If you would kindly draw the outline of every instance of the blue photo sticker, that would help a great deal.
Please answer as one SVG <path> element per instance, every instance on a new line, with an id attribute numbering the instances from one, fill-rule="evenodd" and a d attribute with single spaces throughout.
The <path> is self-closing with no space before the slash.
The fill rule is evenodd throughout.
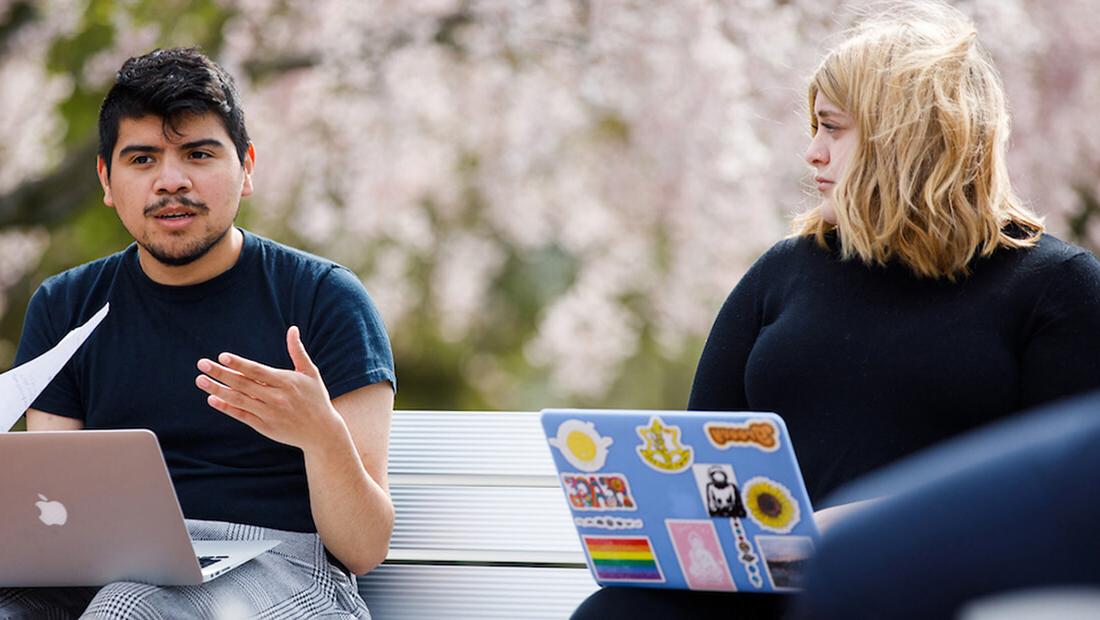
<path id="1" fill-rule="evenodd" d="M 812 538 L 801 536 L 772 536 L 763 535 L 754 537 L 764 561 L 769 581 L 775 591 L 792 591 L 801 589 L 806 565 L 814 550 Z"/>

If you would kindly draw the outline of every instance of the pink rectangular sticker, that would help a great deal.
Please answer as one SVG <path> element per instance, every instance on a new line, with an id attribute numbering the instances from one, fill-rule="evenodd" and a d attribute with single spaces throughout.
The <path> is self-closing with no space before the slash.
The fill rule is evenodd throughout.
<path id="1" fill-rule="evenodd" d="M 712 521 L 708 520 L 681 520 L 667 519 L 666 524 L 681 569 L 689 588 L 693 590 L 737 591 L 734 583 Z"/>

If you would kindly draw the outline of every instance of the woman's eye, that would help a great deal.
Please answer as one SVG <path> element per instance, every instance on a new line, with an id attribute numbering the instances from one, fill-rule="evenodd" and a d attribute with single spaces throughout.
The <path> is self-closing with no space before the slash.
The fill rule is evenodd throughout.
<path id="1" fill-rule="evenodd" d="M 828 123 L 822 123 L 821 125 L 827 132 L 831 134 L 838 130 L 839 128 L 838 126 Z"/>

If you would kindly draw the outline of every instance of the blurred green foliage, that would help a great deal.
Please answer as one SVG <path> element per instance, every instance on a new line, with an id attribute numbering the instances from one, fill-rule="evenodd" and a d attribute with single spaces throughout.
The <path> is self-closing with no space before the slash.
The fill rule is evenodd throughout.
<path id="1" fill-rule="evenodd" d="M 686 403 L 694 361 L 702 342 L 686 349 L 681 360 L 671 363 L 649 333 L 643 339 L 642 346 L 608 394 L 589 403 L 577 398 L 566 403 L 550 391 L 547 370 L 533 367 L 518 344 L 526 341 L 536 328 L 539 311 L 570 285 L 577 269 L 565 252 L 552 248 L 530 253 L 511 252 L 486 312 L 495 318 L 491 325 L 478 328 L 457 343 L 441 334 L 437 322 L 448 310 L 427 302 L 392 334 L 400 385 L 397 406 L 404 409 L 466 409 L 495 408 L 495 404 L 463 380 L 463 369 L 488 357 L 517 375 L 521 392 L 501 401 L 539 406 L 596 406 L 679 407 Z M 58 194 L 57 188 L 88 187 L 56 212 L 31 205 L 12 221 L 0 222 L 0 226 L 47 226 L 50 242 L 40 263 L 7 291 L 7 308 L 0 317 L 0 368 L 10 367 L 20 335 L 26 304 L 40 282 L 50 275 L 120 250 L 132 242 L 112 210 L 103 206 L 94 168 L 98 108 L 108 85 L 88 83 L 84 76 L 89 62 L 138 29 L 150 28 L 156 32 L 154 47 L 199 46 L 215 58 L 222 45 L 223 27 L 235 9 L 219 0 L 90 0 L 75 32 L 53 42 L 48 55 L 48 71 L 73 78 L 72 93 L 58 105 L 65 122 L 63 147 L 74 163 L 51 172 L 47 178 L 27 180 L 45 184 L 46 194 Z M 0 54 L 19 53 L 2 44 L 22 28 L 42 17 L 38 3 L 17 1 L 0 20 Z M 293 70 L 311 62 L 308 58 L 273 59 L 269 62 L 244 67 L 253 80 Z M 324 248 L 313 248 L 297 235 L 289 222 L 267 233 L 285 243 L 324 255 Z M 464 197 L 463 226 L 477 226 L 482 204 L 475 189 Z M 628 140 L 630 127 L 610 114 L 599 127 L 609 139 Z M 414 268 L 408 277 L 419 279 L 423 299 L 429 299 L 430 264 L 426 259 L 419 273 Z M 238 223 L 247 227 L 254 211 L 264 207 L 245 200 Z M 479 163 L 473 154 L 458 165 L 476 169 Z"/>

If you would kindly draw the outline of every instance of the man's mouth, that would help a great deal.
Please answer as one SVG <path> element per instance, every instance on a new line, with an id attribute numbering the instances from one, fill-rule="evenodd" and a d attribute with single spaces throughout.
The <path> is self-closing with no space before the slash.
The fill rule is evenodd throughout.
<path id="1" fill-rule="evenodd" d="M 207 210 L 199 205 L 191 206 L 187 206 L 179 204 L 173 204 L 149 210 L 147 215 L 155 219 L 171 229 L 182 228 L 187 226 L 199 215 Z"/>
<path id="2" fill-rule="evenodd" d="M 209 210 L 203 203 L 184 197 L 178 197 L 174 199 L 168 198 L 146 206 L 144 210 L 145 216 L 164 221 L 170 221 L 191 218 Z"/>

